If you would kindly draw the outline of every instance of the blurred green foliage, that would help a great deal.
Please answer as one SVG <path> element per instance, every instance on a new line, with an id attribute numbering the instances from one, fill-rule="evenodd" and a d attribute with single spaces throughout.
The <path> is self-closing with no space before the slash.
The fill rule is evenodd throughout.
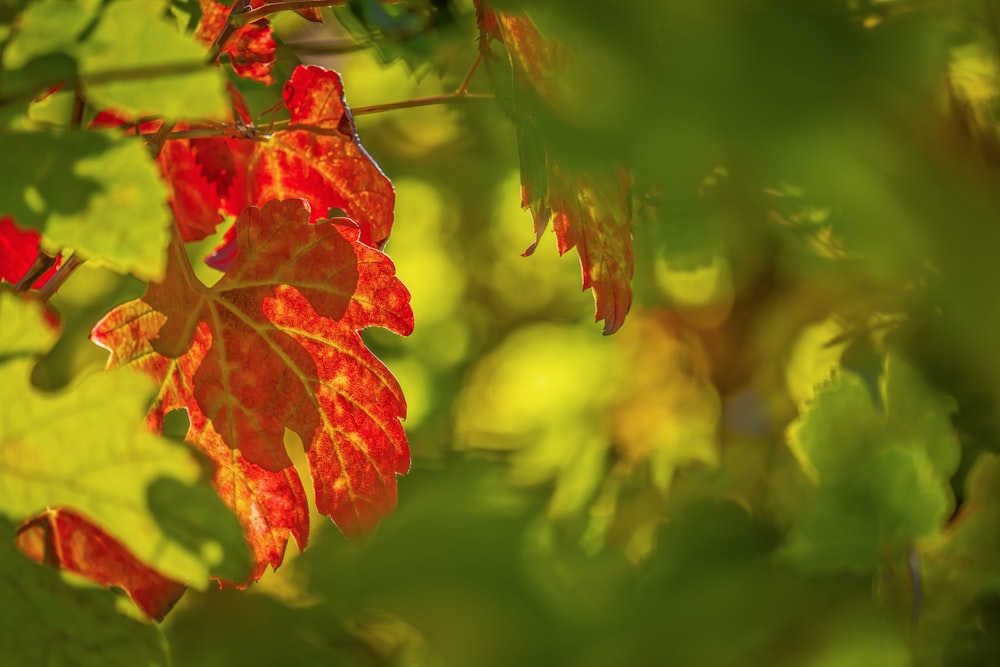
<path id="1" fill-rule="evenodd" d="M 558 257 L 550 234 L 531 258 L 520 257 L 533 238 L 530 216 L 519 209 L 516 135 L 497 103 L 479 100 L 358 116 L 358 133 L 397 188 L 396 226 L 386 249 L 412 294 L 417 330 L 406 340 L 374 330 L 364 336 L 399 379 L 408 398 L 413 470 L 400 481 L 399 508 L 373 535 L 351 544 L 317 517 L 311 546 L 248 591 L 190 593 L 163 625 L 176 665 L 302 664 L 431 667 L 511 665 L 980 665 L 1000 662 L 1000 482 L 998 478 L 1000 365 L 998 138 L 1000 4 L 993 0 L 793 0 L 591 3 L 502 1 L 497 9 L 527 12 L 545 34 L 566 44 L 578 60 L 564 82 L 579 103 L 535 115 L 540 130 L 562 157 L 586 165 L 616 161 L 634 170 L 635 304 L 621 332 L 601 338 L 574 259 Z M 388 19 L 369 11 L 344 31 L 329 13 L 323 26 L 308 25 L 293 15 L 274 17 L 283 44 L 275 78 L 281 81 L 298 61 L 295 44 L 369 34 L 382 48 L 301 58 L 339 69 L 352 107 L 454 91 L 478 55 L 473 7 L 465 1 L 449 4 L 446 31 L 429 19 L 436 3 L 412 3 Z M 85 335 L 101 312 L 139 288 L 102 270 L 86 268 L 52 300 L 66 318 L 63 339 L 35 371 L 36 384 L 56 387 L 104 362 Z M 271 106 L 278 93 L 238 81 L 255 112 Z M 488 92 L 495 83 L 481 66 L 471 80 L 471 91 Z M 398 18 L 421 33 L 394 40 Z"/>
<path id="2" fill-rule="evenodd" d="M 418 327 L 410 339 L 365 334 L 397 374 L 409 399 L 414 469 L 400 484 L 400 508 L 373 536 L 353 545 L 321 525 L 312 546 L 252 592 L 189 596 L 165 627 L 182 664 L 238 664 L 264 655 L 293 664 L 398 665 L 866 665 L 985 664 L 995 660 L 997 545 L 986 533 L 998 488 L 989 482 L 1000 359 L 992 347 L 1000 324 L 993 301 L 997 262 L 995 162 L 997 78 L 994 3 L 715 1 L 699 3 L 495 3 L 499 9 L 526 10 L 546 35 L 567 43 L 578 62 L 565 76 L 579 103 L 540 115 L 544 140 L 581 165 L 618 160 L 635 174 L 636 304 L 620 334 L 606 340 L 588 320 L 592 300 L 580 292 L 577 262 L 558 256 L 548 235 L 532 258 L 519 257 L 532 239 L 530 218 L 519 210 L 516 144 L 508 120 L 490 103 L 403 110 L 357 118 L 361 138 L 398 187 L 397 223 L 387 250 L 412 293 Z M 365 52 L 320 61 L 343 71 L 349 103 L 358 106 L 454 90 L 477 54 L 471 37 L 463 50 L 442 39 L 450 60 L 438 76 L 411 77 L 415 53 L 387 65 Z M 458 27 L 474 35 L 469 3 L 457 3 Z M 493 83 L 481 68 L 470 89 L 487 91 Z M 787 443 L 808 443 L 808 460 L 794 456 Z M 849 387 L 859 406 L 835 407 Z M 966 493 L 965 480 L 978 459 L 978 480 Z"/>

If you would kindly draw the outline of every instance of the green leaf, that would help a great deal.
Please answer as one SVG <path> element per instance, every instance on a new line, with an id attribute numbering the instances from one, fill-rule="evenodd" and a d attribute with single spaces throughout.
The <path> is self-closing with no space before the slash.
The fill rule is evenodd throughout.
<path id="1" fill-rule="evenodd" d="M 89 261 L 149 280 L 163 278 L 171 217 L 166 203 L 167 191 L 159 179 L 157 169 L 140 143 L 133 139 L 95 132 L 65 131 L 48 133 L 13 132 L 0 134 L 0 173 L 5 174 L 5 186 L 0 192 L 0 215 L 11 214 L 21 225 L 41 230 L 43 248 L 50 253 L 73 251 Z"/>
<path id="2" fill-rule="evenodd" d="M 208 65 L 206 49 L 189 36 L 182 34 L 162 18 L 164 14 L 164 3 L 145 0 L 120 0 L 106 8 L 100 22 L 79 47 L 78 52 L 81 75 L 87 85 L 87 96 L 97 103 L 134 113 L 154 113 L 167 118 L 221 116 L 228 111 L 228 100 L 225 93 L 225 77 L 219 68 Z M 106 81 L 105 71 L 133 69 L 137 73 L 121 81 Z"/>
<path id="3" fill-rule="evenodd" d="M 926 603 L 920 611 L 920 632 L 917 636 L 916 652 L 921 658 L 920 664 L 953 664 L 941 661 L 941 654 L 963 616 L 971 611 L 973 602 L 988 590 L 995 593 L 1000 574 L 1000 455 L 983 453 L 976 461 L 966 480 L 966 499 L 953 523 L 947 529 L 921 543 L 921 575 Z M 977 624 L 978 631 L 989 634 L 991 626 L 983 627 Z"/>
<path id="4" fill-rule="evenodd" d="M 877 567 L 885 550 L 899 554 L 917 538 L 937 531 L 950 514 L 952 500 L 949 490 L 936 479 L 928 457 L 920 451 L 892 446 L 877 450 L 863 458 L 850 476 L 822 485 L 813 502 L 796 521 L 784 549 L 784 555 L 806 570 L 836 570 L 867 571 Z"/>
<path id="5" fill-rule="evenodd" d="M 219 116 L 228 110 L 223 72 L 208 63 L 206 48 L 165 19 L 167 3 L 144 0 L 119 0 L 115 2 L 44 0 L 28 7 L 19 18 L 16 31 L 3 55 L 3 66 L 9 70 L 20 70 L 38 59 L 55 54 L 64 54 L 76 61 L 77 76 L 85 85 L 88 99 L 99 106 L 115 108 L 125 112 L 163 115 L 167 118 Z M 42 91 L 63 81 L 48 75 L 50 69 L 43 69 L 16 88 L 33 83 Z"/>
<path id="6" fill-rule="evenodd" d="M 816 484 L 810 500 L 792 526 L 782 554 L 807 570 L 868 570 L 876 567 L 884 556 L 901 556 L 917 539 L 936 533 L 951 513 L 954 502 L 948 480 L 957 468 L 960 450 L 949 419 L 955 402 L 930 390 L 916 371 L 898 356 L 888 354 L 879 383 L 882 413 L 877 410 L 868 387 L 859 376 L 843 370 L 817 390 L 815 400 L 789 428 L 789 442 L 803 469 Z"/>
<path id="7" fill-rule="evenodd" d="M 79 0 L 75 2 L 68 2 L 64 0 L 42 0 L 30 4 L 17 20 L 15 35 L 3 53 L 2 61 L 4 68 L 13 70 L 22 68 L 33 59 L 53 53 L 72 53 L 81 34 L 94 20 L 98 15 L 102 4 L 101 0 Z"/>
<path id="8" fill-rule="evenodd" d="M 54 569 L 34 563 L 16 551 L 13 540 L 0 538 L 0 654 L 7 665 L 71 665 L 75 667 L 103 667 L 164 666 L 168 664 L 163 638 L 158 628 L 122 614 L 116 606 L 122 599 L 112 591 L 94 588 L 66 578 Z M 0 516 L 0 535 L 13 536 L 16 526 Z"/>
<path id="9" fill-rule="evenodd" d="M 239 580 L 250 568 L 250 556 L 237 521 L 216 496 L 198 492 L 199 484 L 205 485 L 200 464 L 186 446 L 157 437 L 146 429 L 144 417 L 154 390 L 148 379 L 125 369 L 91 376 L 59 394 L 40 394 L 28 384 L 33 361 L 22 356 L 5 357 L 6 350 L 0 349 L 0 482 L 0 513 L 16 520 L 30 517 L 48 507 L 66 506 L 82 512 L 128 546 L 136 556 L 168 577 L 202 589 L 211 575 Z M 25 314 L 38 307 L 8 293 L 0 293 L 0 321 L 31 322 Z"/>

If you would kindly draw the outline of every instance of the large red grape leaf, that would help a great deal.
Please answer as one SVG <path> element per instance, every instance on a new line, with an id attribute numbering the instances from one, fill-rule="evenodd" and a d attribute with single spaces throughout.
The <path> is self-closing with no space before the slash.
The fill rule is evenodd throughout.
<path id="1" fill-rule="evenodd" d="M 82 515 L 70 509 L 58 508 L 47 510 L 35 518 L 24 523 L 18 531 L 16 542 L 21 551 L 34 560 L 56 566 L 83 576 L 103 586 L 117 586 L 126 592 L 146 616 L 159 621 L 170 611 L 186 590 L 185 584 L 165 577 L 136 558 L 127 547 Z"/>
<path id="2" fill-rule="evenodd" d="M 31 229 L 22 229 L 18 227 L 10 216 L 0 217 L 0 279 L 12 283 L 17 283 L 28 271 L 32 266 L 38 253 L 39 247 L 40 235 L 38 231 Z M 32 287 L 40 289 L 54 274 L 58 265 L 54 265 L 36 280 Z"/>
<path id="3" fill-rule="evenodd" d="M 236 257 L 228 273 L 212 288 L 204 288 L 191 273 L 179 243 L 172 246 L 165 281 L 150 286 L 143 298 L 118 307 L 95 327 L 91 338 L 112 351 L 111 365 L 134 365 L 163 383 L 153 414 L 154 422 L 176 407 L 187 407 L 191 423 L 188 438 L 217 463 L 216 485 L 241 519 L 262 571 L 264 564 L 278 562 L 289 533 L 303 545 L 307 536 L 305 501 L 283 442 L 285 427 L 300 435 L 306 447 L 319 511 L 330 516 L 346 535 L 369 529 L 396 505 L 396 474 L 405 473 L 409 465 L 408 445 L 399 419 L 405 416 L 405 400 L 392 374 L 362 343 L 358 330 L 377 325 L 406 336 L 414 326 L 408 295 L 387 256 L 359 241 L 359 230 L 348 219 L 309 225 L 309 206 L 301 200 L 284 200 L 248 208 L 236 222 Z"/>
<path id="4" fill-rule="evenodd" d="M 594 289 L 596 320 L 604 320 L 604 334 L 612 334 L 620 328 L 631 305 L 633 265 L 630 198 L 630 177 L 626 171 L 612 164 L 582 167 L 575 166 L 572 159 L 563 159 L 544 143 L 536 127 L 535 114 L 544 113 L 559 117 L 565 110 L 586 103 L 566 81 L 574 59 L 572 53 L 557 41 L 544 37 L 529 17 L 511 12 L 496 12 L 478 2 L 477 14 L 484 53 L 490 59 L 489 43 L 500 39 L 508 53 L 517 93 L 514 97 L 518 104 L 508 109 L 517 127 L 522 183 L 522 207 L 532 212 L 536 239 L 524 254 L 531 255 L 551 219 L 560 255 L 575 246 L 580 258 L 584 288 Z"/>

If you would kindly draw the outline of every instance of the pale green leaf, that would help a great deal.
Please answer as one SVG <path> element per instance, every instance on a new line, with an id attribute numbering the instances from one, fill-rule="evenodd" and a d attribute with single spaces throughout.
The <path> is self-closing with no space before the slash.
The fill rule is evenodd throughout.
<path id="1" fill-rule="evenodd" d="M 4 174 L 5 186 L 0 192 L 0 215 L 11 214 L 20 225 L 41 230 L 43 249 L 52 253 L 73 251 L 92 263 L 131 273 L 142 279 L 153 280 L 161 278 L 165 269 L 165 253 L 169 238 L 170 211 L 166 204 L 167 190 L 160 180 L 157 169 L 140 143 L 130 138 L 85 131 L 50 132 L 16 132 L 0 134 L 0 173 Z"/>
<path id="2" fill-rule="evenodd" d="M 96 374 L 59 393 L 43 394 L 29 386 L 32 359 L 6 357 L 0 354 L 0 411 L 0 513 L 16 520 L 28 518 L 49 507 L 69 507 L 80 511 L 122 542 L 140 559 L 169 577 L 203 589 L 210 575 L 239 580 L 249 568 L 249 554 L 236 519 L 215 495 L 198 493 L 203 471 L 188 447 L 156 436 L 145 428 L 145 414 L 154 390 L 148 378 L 124 369 Z M 0 319 L 18 322 L 31 307 L 12 294 L 0 294 Z"/>
<path id="3" fill-rule="evenodd" d="M 81 75 L 87 86 L 88 97 L 98 104 L 134 113 L 155 113 L 171 119 L 223 116 L 228 108 L 224 76 L 220 69 L 207 64 L 207 50 L 191 36 L 185 35 L 163 18 L 164 3 L 145 0 L 119 0 L 106 8 L 98 24 L 76 51 Z M 120 80 L 108 80 L 104 72 L 134 69 L 136 74 Z"/>
<path id="4" fill-rule="evenodd" d="M 3 53 L 2 64 L 7 69 L 19 69 L 35 58 L 53 53 L 71 53 L 76 46 L 79 36 L 92 23 L 99 12 L 102 4 L 101 0 L 40 0 L 29 5 L 17 20 L 14 36 Z"/>

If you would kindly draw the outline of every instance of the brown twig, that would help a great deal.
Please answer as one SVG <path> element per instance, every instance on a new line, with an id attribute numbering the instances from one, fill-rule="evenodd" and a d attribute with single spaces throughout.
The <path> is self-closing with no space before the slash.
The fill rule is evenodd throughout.
<path id="1" fill-rule="evenodd" d="M 479 93 L 463 93 L 453 92 L 444 94 L 435 95 L 353 108 L 351 112 L 353 116 L 365 115 L 401 109 L 421 107 L 447 103 L 480 100 L 490 100 L 495 99 L 493 94 Z"/>
<path id="2" fill-rule="evenodd" d="M 401 109 L 435 105 L 438 104 L 476 100 L 487 100 L 496 98 L 493 94 L 485 93 L 470 93 L 468 89 L 472 79 L 482 60 L 481 52 L 476 57 L 468 71 L 459 85 L 453 92 L 380 104 L 351 108 L 352 116 L 357 116 Z"/>
<path id="3" fill-rule="evenodd" d="M 20 293 L 29 291 L 36 281 L 54 265 L 57 260 L 57 256 L 51 255 L 39 249 L 34 262 L 28 270 L 14 286 L 15 293 Z"/>
<path id="4" fill-rule="evenodd" d="M 154 160 L 162 150 L 164 144 L 171 134 L 175 125 L 175 122 L 164 122 L 157 131 L 147 143 L 146 146 L 150 153 Z"/>
<path id="5" fill-rule="evenodd" d="M 38 292 L 39 298 L 43 301 L 48 301 L 77 268 L 84 263 L 83 259 L 79 258 L 75 255 L 71 255 L 59 268 L 49 281 L 46 282 Z"/>

